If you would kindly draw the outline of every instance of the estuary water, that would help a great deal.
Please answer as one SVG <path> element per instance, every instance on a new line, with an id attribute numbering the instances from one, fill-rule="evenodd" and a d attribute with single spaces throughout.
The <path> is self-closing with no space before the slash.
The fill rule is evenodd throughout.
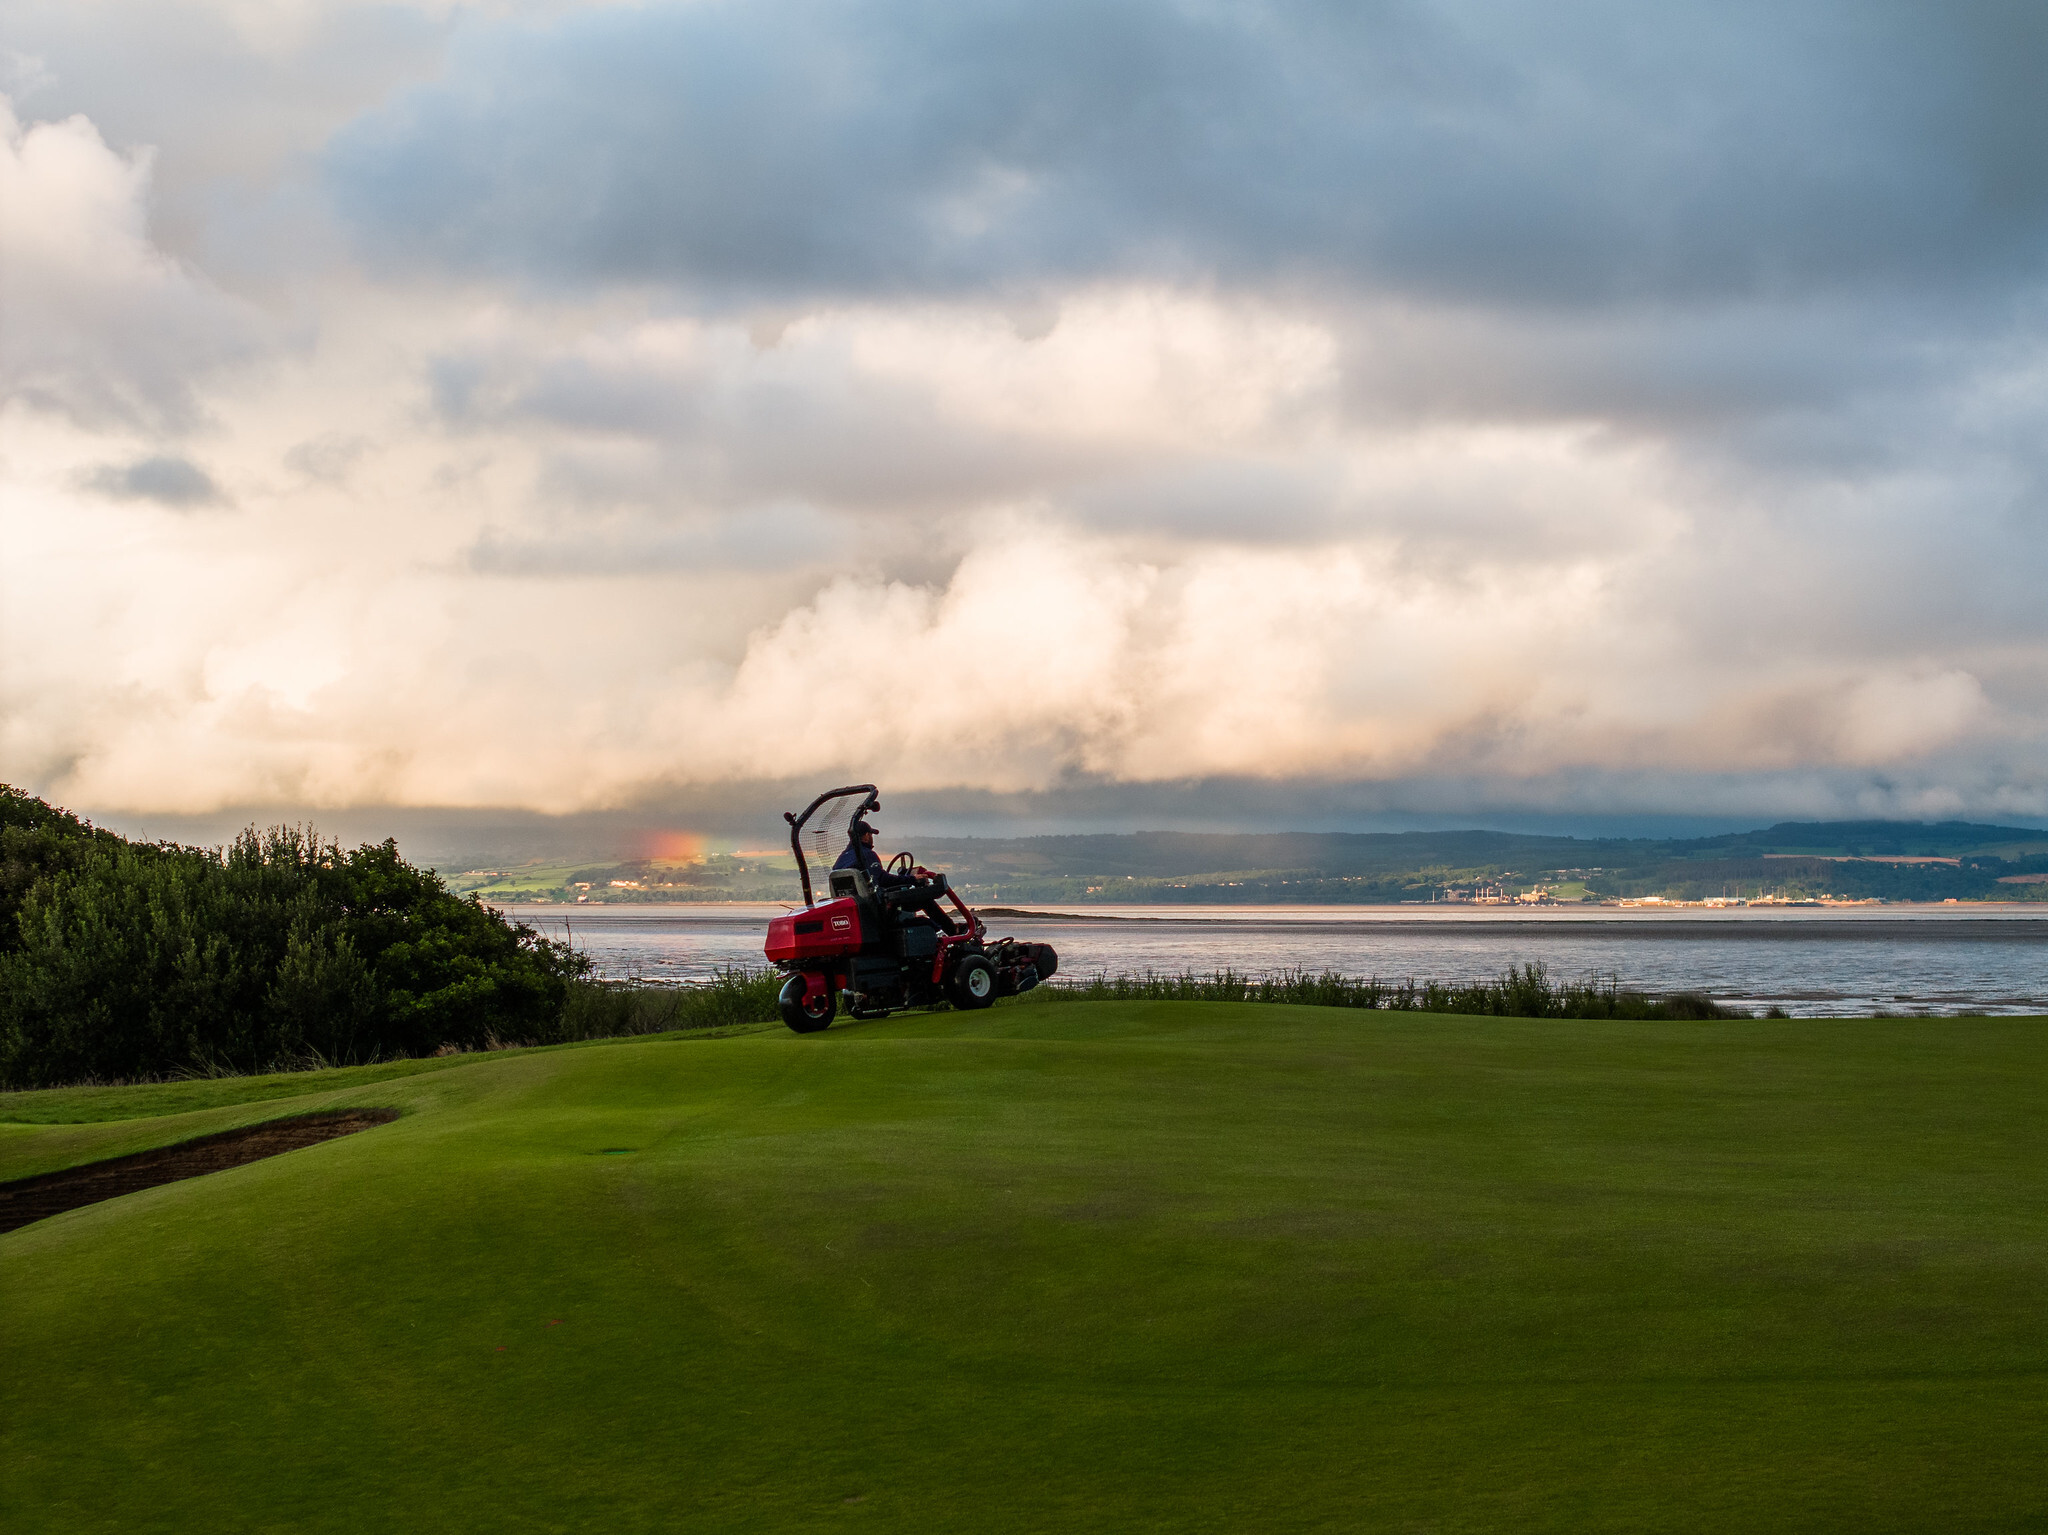
<path id="1" fill-rule="evenodd" d="M 1759 1009 L 1777 1004 L 1795 1016 L 2048 1013 L 2048 911 L 2038 906 L 1976 906 L 1735 909 L 1364 907 L 1063 907 L 1056 912 L 985 911 L 991 932 L 1053 943 L 1065 977 L 1124 972 L 1332 970 L 1351 976 L 1455 982 L 1493 977 L 1511 965 L 1540 961 L 1557 980 L 1616 977 L 1625 988 L 1702 991 L 1719 1001 Z M 705 979 L 727 966 L 760 966 L 766 924 L 779 904 L 512 907 L 510 914 L 587 953 L 600 976 L 674 982 Z"/>

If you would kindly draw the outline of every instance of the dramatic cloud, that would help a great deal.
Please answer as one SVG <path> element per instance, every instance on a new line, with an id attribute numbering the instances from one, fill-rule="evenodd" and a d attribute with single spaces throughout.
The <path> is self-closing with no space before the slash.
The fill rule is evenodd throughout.
<path id="1" fill-rule="evenodd" d="M 130 815 L 374 804 L 563 812 L 652 805 L 709 817 L 817 777 L 876 776 L 938 815 L 1328 824 L 1384 817 L 2048 813 L 2048 569 L 2042 443 L 2048 440 L 2048 24 L 2018 5 L 1361 5 L 512 4 L 488 7 L 26 5 L 1 153 L 0 775 L 84 807 Z"/>
<path id="2" fill-rule="evenodd" d="M 91 122 L 81 117 L 23 128 L 5 99 L 0 97 L 0 249 L 4 249 L 5 334 L 0 343 L 0 386 L 12 400 L 94 424 L 178 424 L 189 420 L 197 409 L 191 387 L 194 376 L 234 356 L 246 344 L 250 324 L 238 306 L 154 248 L 144 231 L 151 156 L 145 150 L 122 156 L 108 148 Z"/>
<path id="3" fill-rule="evenodd" d="M 458 38 L 443 76 L 345 129 L 329 153 L 342 196 L 384 251 L 453 266 L 701 284 L 744 292 L 919 292 L 998 281 L 1217 274 L 1256 281 L 1281 273 L 1373 282 L 1440 299 L 1573 304 L 1794 293 L 1846 282 L 1953 281 L 2033 266 L 2048 209 L 2038 77 L 2048 61 L 2048 22 L 2021 6 L 1428 4 L 1201 6 L 1158 0 L 1121 4 L 709 4 L 579 11 L 542 25 L 471 29 Z"/>

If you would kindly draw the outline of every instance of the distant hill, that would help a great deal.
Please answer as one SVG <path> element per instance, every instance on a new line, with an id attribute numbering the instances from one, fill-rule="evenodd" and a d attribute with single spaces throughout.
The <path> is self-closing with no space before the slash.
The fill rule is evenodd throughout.
<path id="1" fill-rule="evenodd" d="M 1769 895 L 1899 900 L 2048 899 L 2048 831 L 1973 823 L 1787 822 L 1764 829 L 1696 839 L 1571 838 L 1478 830 L 1393 833 L 1208 833 L 1152 832 L 1006 838 L 882 837 L 883 852 L 907 845 L 926 866 L 945 869 L 964 893 L 979 901 L 1121 903 L 1390 904 L 1534 894 L 1566 902 L 1659 896 L 1674 900 Z M 686 867 L 638 862 L 497 872 L 451 883 L 494 900 L 681 901 L 796 898 L 798 888 L 789 857 L 718 857 Z"/>

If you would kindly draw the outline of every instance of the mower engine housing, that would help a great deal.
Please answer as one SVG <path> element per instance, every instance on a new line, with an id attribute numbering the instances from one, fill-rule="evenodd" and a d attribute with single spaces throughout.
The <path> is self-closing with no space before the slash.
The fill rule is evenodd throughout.
<path id="1" fill-rule="evenodd" d="M 850 896 L 831 900 L 806 910 L 777 916 L 769 922 L 764 956 L 773 963 L 801 963 L 808 960 L 841 959 L 859 952 L 866 939 L 858 902 Z"/>

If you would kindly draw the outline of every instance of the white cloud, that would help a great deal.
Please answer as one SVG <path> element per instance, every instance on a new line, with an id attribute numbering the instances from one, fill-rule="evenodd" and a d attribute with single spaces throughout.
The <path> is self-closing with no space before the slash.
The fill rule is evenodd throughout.
<path id="1" fill-rule="evenodd" d="M 22 526 L 46 581 L 11 596 L 8 770 L 82 805 L 196 811 L 227 803 L 512 805 L 555 811 L 627 803 L 672 786 L 858 771 L 902 787 L 1045 791 L 1069 782 L 1245 778 L 1550 785 L 1590 771 L 1682 775 L 1923 769 L 1973 742 L 2038 732 L 2039 700 L 1992 696 L 1970 671 L 1886 641 L 1883 605 L 1837 604 L 1852 629 L 1803 634 L 1713 571 L 1722 526 L 1669 442 L 1573 420 L 1423 419 L 1346 412 L 1336 344 L 1315 314 L 1168 289 L 1087 289 L 1063 296 L 1057 325 L 1026 340 L 996 307 L 864 305 L 809 312 L 760 348 L 743 320 L 682 319 L 628 303 L 538 305 L 365 287 L 327 294 L 331 323 L 318 343 L 211 382 L 209 456 L 233 491 L 231 515 L 167 520 L 146 500 L 78 499 L 92 465 L 133 464 L 90 430 L 14 418 Z M 1737 548 L 1796 560 L 1807 536 L 1783 521 L 1742 532 Z M 88 587 L 123 599 L 69 623 L 66 605 Z"/>
<path id="2" fill-rule="evenodd" d="M 749 180 L 686 142 L 648 161 L 610 102 L 588 94 L 555 151 L 618 183 L 509 176 L 512 153 L 464 170 L 489 123 L 534 106 L 516 63 L 546 34 L 480 12 L 385 15 L 400 61 L 381 64 L 342 6 L 196 6 L 216 90 L 127 95 L 106 115 L 1 125 L 9 404 L 0 412 L 0 775 L 89 809 L 200 812 L 223 804 L 519 806 L 554 812 L 849 771 L 899 788 L 1054 795 L 1070 786 L 1225 781 L 1361 786 L 1376 804 L 2042 813 L 2048 643 L 2039 594 L 2044 369 L 2037 282 L 1986 290 L 2011 229 L 1988 233 L 1951 288 L 1803 248 L 1796 281 L 1630 285 L 1677 224 L 1631 226 L 1619 264 L 1563 303 L 1530 297 L 1557 277 L 1554 257 L 1619 215 L 1611 198 L 1583 228 L 1556 185 L 1534 179 L 1452 260 L 1491 181 L 1471 168 L 1469 146 L 1424 158 L 1457 186 L 1388 191 L 1384 229 L 1415 237 L 1317 275 L 1282 270 L 1300 249 L 1337 250 L 1344 206 L 1310 207 L 1359 147 L 1274 160 L 1254 121 L 1199 101 L 1171 69 L 1142 79 L 1159 141 L 1147 173 L 1203 173 L 1095 208 L 1103 155 L 1130 141 L 1138 117 L 1009 126 L 1042 134 L 1006 160 L 898 145 L 877 201 L 798 198 L 843 148 L 828 129 L 838 105 L 763 148 L 778 177 Z M 548 263 L 528 282 L 463 242 L 511 216 L 540 245 L 653 166 L 718 197 L 779 187 L 793 200 L 726 232 L 836 230 L 874 239 L 850 254 L 815 242 L 759 290 L 622 261 Z M 590 8 L 569 73 L 591 93 L 653 24 L 734 28 L 732 47 L 756 58 L 763 21 L 746 8 Z M 141 68 L 119 28 L 50 24 L 37 103 Z M 1376 134 L 1428 103 L 1427 72 L 1344 107 Z M 376 104 L 455 27 L 464 39 L 442 84 L 386 112 Z M 360 259 L 331 237 L 321 178 L 346 161 Z M 1553 265 L 1526 282 L 1485 276 L 1522 228 Z M 398 192 L 432 194 L 424 234 L 388 226 Z M 1039 66 L 981 59 L 1013 107 Z M 926 120 L 863 100 L 860 139 Z M 462 104 L 446 141 L 388 137 Z M 364 145 L 427 148 L 417 179 Z M 1485 139 L 1530 103 L 1511 92 L 1487 108 Z M 1637 172 L 1663 164 L 1654 142 L 1615 152 Z M 722 122 L 748 103 L 705 95 L 694 107 Z M 891 265 L 912 233 L 937 264 Z"/>
<path id="3" fill-rule="evenodd" d="M 22 126 L 9 102 L 0 97 L 0 276 L 8 318 L 0 343 L 0 394 L 88 421 L 150 428 L 188 423 L 198 409 L 193 386 L 204 373 L 243 352 L 252 340 L 252 318 L 235 303 L 155 248 L 147 233 L 147 207 L 152 155 L 145 150 L 123 155 L 109 148 L 85 118 Z"/>
<path id="4" fill-rule="evenodd" d="M 1911 760 L 1952 745 L 1973 728 L 1987 723 L 1987 701 L 1978 678 L 1956 668 L 1911 673 L 1883 672 L 1857 679 L 1841 700 L 1841 752 L 1848 761 L 1862 765 L 1882 765 Z"/>

